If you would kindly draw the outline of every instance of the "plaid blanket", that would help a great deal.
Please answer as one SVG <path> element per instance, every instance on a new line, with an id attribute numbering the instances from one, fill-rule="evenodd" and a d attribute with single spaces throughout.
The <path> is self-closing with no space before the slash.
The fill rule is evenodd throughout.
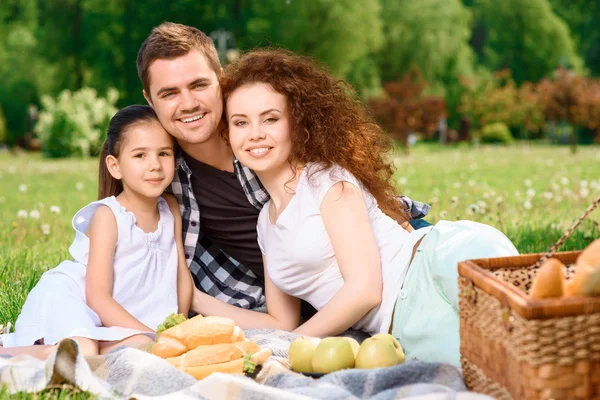
<path id="1" fill-rule="evenodd" d="M 199 381 L 173 367 L 166 361 L 139 349 L 122 347 L 105 356 L 84 357 L 79 353 L 76 342 L 67 338 L 61 342 L 56 351 L 45 362 L 28 356 L 0 357 L 0 384 L 11 394 L 19 391 L 38 392 L 50 386 L 69 384 L 93 393 L 102 399 L 127 399 L 133 397 L 139 399 L 161 398 L 168 399 L 221 399 L 225 400 L 252 399 L 325 399 L 329 400 L 346 399 L 372 399 L 381 400 L 405 398 L 418 399 L 489 399 L 489 397 L 466 391 L 460 372 L 450 365 L 410 361 L 395 367 L 371 370 L 347 370 L 333 373 L 316 380 L 290 371 L 286 353 L 290 342 L 297 336 L 287 332 L 268 330 L 247 330 L 246 334 L 248 338 L 273 350 L 273 355 L 252 378 L 218 373 Z"/>

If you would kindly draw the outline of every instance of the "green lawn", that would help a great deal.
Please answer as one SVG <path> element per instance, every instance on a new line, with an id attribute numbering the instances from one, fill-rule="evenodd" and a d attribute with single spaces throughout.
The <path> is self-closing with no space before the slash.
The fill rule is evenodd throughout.
<path id="1" fill-rule="evenodd" d="M 439 220 L 470 219 L 490 224 L 504 231 L 522 253 L 542 252 L 548 249 L 600 193 L 600 147 L 582 147 L 574 157 L 566 147 L 530 146 L 473 148 L 467 147 L 443 148 L 433 145 L 420 145 L 413 150 L 410 156 L 396 156 L 397 180 L 400 190 L 415 199 L 427 202 L 432 205 L 428 220 L 433 223 Z M 43 272 L 68 257 L 68 247 L 74 236 L 70 220 L 76 211 L 96 198 L 97 160 L 49 160 L 30 154 L 17 156 L 0 153 L 0 181 L 3 187 L 0 196 L 0 323 L 14 322 L 27 295 Z M 561 250 L 581 249 L 595 238 L 600 237 L 600 211 L 596 211 L 591 217 L 564 246 Z M 7 394 L 0 391 L 0 399 Z"/>

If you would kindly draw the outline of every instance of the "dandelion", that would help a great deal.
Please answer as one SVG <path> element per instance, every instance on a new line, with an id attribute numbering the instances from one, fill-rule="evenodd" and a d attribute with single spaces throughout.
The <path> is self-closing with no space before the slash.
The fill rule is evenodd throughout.
<path id="1" fill-rule="evenodd" d="M 40 217 L 40 213 L 39 211 L 34 209 L 35 210 L 31 210 L 29 214 L 29 217 L 33 219 L 39 219 Z"/>
<path id="2" fill-rule="evenodd" d="M 580 186 L 583 188 L 587 188 L 588 186 L 588 182 L 587 180 L 584 180 L 580 181 Z"/>
<path id="3" fill-rule="evenodd" d="M 555 183 L 553 182 L 551 185 L 551 189 L 554 191 L 558 191 L 559 190 L 559 186 Z"/>
<path id="4" fill-rule="evenodd" d="M 406 177 L 401 177 L 398 179 L 398 183 L 401 185 L 406 185 L 408 181 Z"/>
<path id="5" fill-rule="evenodd" d="M 478 202 L 477 200 L 477 204 L 480 208 L 484 209 L 487 208 L 487 203 L 481 200 L 479 200 Z"/>
<path id="6" fill-rule="evenodd" d="M 447 218 L 448 214 L 446 210 L 442 210 L 439 215 L 441 219 L 443 219 Z"/>
<path id="7" fill-rule="evenodd" d="M 83 190 L 84 186 L 82 182 L 77 182 L 75 186 L 77 188 L 75 189 L 79 191 Z"/>
<path id="8" fill-rule="evenodd" d="M 40 209 L 44 207 L 44 203 L 40 202 L 37 203 L 39 209 L 40 207 Z"/>
<path id="9" fill-rule="evenodd" d="M 41 227 L 42 233 L 47 236 L 48 235 L 50 234 L 50 225 L 48 224 L 42 224 Z"/>
<path id="10" fill-rule="evenodd" d="M 18 211 L 17 215 L 19 219 L 24 219 L 28 217 L 28 212 L 25 210 L 22 209 Z"/>
<path id="11" fill-rule="evenodd" d="M 433 194 L 436 196 L 438 196 L 440 193 L 439 187 L 438 189 L 437 187 L 433 189 Z"/>
<path id="12" fill-rule="evenodd" d="M 561 196 L 557 196 L 555 199 L 556 202 L 559 203 L 562 201 L 562 197 Z"/>
<path id="13" fill-rule="evenodd" d="M 498 206 L 503 203 L 503 198 L 502 196 L 498 196 L 496 199 L 496 201 L 495 201 L 497 206 Z"/>
<path id="14" fill-rule="evenodd" d="M 590 193 L 588 188 L 586 187 L 582 187 L 579 193 L 580 197 L 584 198 L 588 197 L 589 193 Z"/>
<path id="15" fill-rule="evenodd" d="M 566 177 L 562 177 L 560 180 L 563 185 L 568 185 L 569 183 L 569 179 Z"/>
<path id="16" fill-rule="evenodd" d="M 451 201 L 453 204 L 457 204 L 459 200 L 458 197 L 454 196 L 451 197 Z"/>
<path id="17" fill-rule="evenodd" d="M 23 193 L 27 191 L 27 185 L 25 184 L 21 184 L 18 186 L 18 190 Z"/>
<path id="18" fill-rule="evenodd" d="M 54 214 L 60 214 L 61 210 L 59 206 L 53 205 L 50 208 L 50 212 Z"/>
<path id="19" fill-rule="evenodd" d="M 530 200 L 526 200 L 524 203 L 524 208 L 528 210 L 532 209 L 532 204 Z"/>
<path id="20" fill-rule="evenodd" d="M 456 190 L 457 189 L 461 188 L 462 184 L 461 183 L 457 181 L 457 183 L 456 181 L 453 185 L 453 186 Z"/>
<path id="21" fill-rule="evenodd" d="M 529 179 L 526 179 L 524 182 L 525 186 L 527 187 L 531 187 L 532 183 L 533 182 Z"/>
<path id="22" fill-rule="evenodd" d="M 436 197 L 432 197 L 434 198 L 431 198 L 429 202 L 432 204 L 438 203 L 439 199 Z"/>
<path id="23" fill-rule="evenodd" d="M 482 196 L 484 197 L 482 198 L 488 199 L 490 197 L 490 193 L 486 191 L 487 192 L 484 192 Z"/>
<path id="24" fill-rule="evenodd" d="M 476 186 L 476 181 L 474 180 L 469 180 L 468 183 L 469 186 L 472 187 Z"/>
<path id="25" fill-rule="evenodd" d="M 520 191 L 516 191 L 515 190 L 514 195 L 516 198 L 520 198 L 521 196 L 521 195 Z"/>
<path id="26" fill-rule="evenodd" d="M 544 198 L 548 200 L 551 200 L 553 197 L 553 193 L 551 192 L 544 192 L 543 195 Z"/>
<path id="27" fill-rule="evenodd" d="M 526 193 L 528 198 L 533 198 L 535 196 L 536 192 L 534 189 L 530 188 L 531 189 L 528 189 Z"/>
<path id="28" fill-rule="evenodd" d="M 472 215 L 473 215 L 479 212 L 480 211 L 480 207 L 478 205 L 474 204 L 470 204 L 467 209 L 467 214 Z"/>

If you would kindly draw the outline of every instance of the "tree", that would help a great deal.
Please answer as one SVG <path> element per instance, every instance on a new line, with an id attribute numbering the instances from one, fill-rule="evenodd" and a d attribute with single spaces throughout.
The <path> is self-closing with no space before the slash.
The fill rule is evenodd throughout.
<path id="1" fill-rule="evenodd" d="M 476 0 L 475 10 L 478 17 L 484 22 L 486 29 L 483 63 L 494 70 L 503 69 L 510 69 L 517 84 L 527 81 L 536 82 L 553 71 L 556 67 L 561 66 L 581 70 L 583 66 L 582 60 L 576 53 L 575 46 L 568 27 L 552 10 L 547 0 L 506 0 L 502 1 L 490 0 Z"/>
<path id="2" fill-rule="evenodd" d="M 437 96 L 424 96 L 423 93 L 427 85 L 417 68 L 414 68 L 409 72 L 396 81 L 389 82 L 384 85 L 385 95 L 379 98 L 371 98 L 368 104 L 378 122 L 395 138 L 404 146 L 405 150 L 408 154 L 408 137 L 410 133 L 420 133 L 430 139 L 436 131 L 441 118 L 445 117 L 447 113 L 445 100 Z"/>
<path id="3" fill-rule="evenodd" d="M 378 71 L 368 57 L 369 53 L 377 51 L 383 42 L 380 0 L 364 0 L 359 2 L 352 0 L 340 0 L 336 1 L 324 0 L 303 1 L 265 0 L 255 0 L 250 3 L 252 11 L 247 23 L 247 33 L 250 45 L 255 46 L 275 45 L 284 47 L 298 53 L 313 56 L 328 66 L 333 74 L 341 78 L 352 76 L 357 84 L 369 86 L 378 81 Z M 361 66 L 353 70 L 353 65 L 358 62 Z M 358 86 L 359 91 L 364 89 Z"/>
<path id="4" fill-rule="evenodd" d="M 554 12 L 567 23 L 574 39 L 578 53 L 583 57 L 587 68 L 595 75 L 600 75 L 600 31 L 598 28 L 598 22 L 600 19 L 600 2 L 596 1 L 582 0 L 550 0 L 551 5 Z"/>
<path id="5" fill-rule="evenodd" d="M 471 11 L 462 4 L 460 0 L 382 0 L 385 42 L 378 55 L 383 81 L 394 80 L 415 68 L 421 71 L 423 77 L 429 84 L 429 91 L 447 98 L 451 119 L 458 119 L 455 112 L 460 96 L 460 86 L 458 77 L 462 75 L 469 76 L 473 74 L 474 54 L 468 43 L 471 35 Z"/>

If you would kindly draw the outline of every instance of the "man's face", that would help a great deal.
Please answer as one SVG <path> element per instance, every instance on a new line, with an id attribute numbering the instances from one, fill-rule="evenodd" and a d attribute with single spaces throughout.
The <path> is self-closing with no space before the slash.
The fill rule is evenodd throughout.
<path id="1" fill-rule="evenodd" d="M 222 97 L 217 74 L 210 68 L 205 56 L 196 49 L 185 55 L 174 59 L 157 59 L 149 66 L 150 93 L 143 92 L 147 101 L 154 109 L 165 130 L 177 139 L 180 144 L 197 144 L 220 138 L 216 131 L 221 119 L 223 108 Z"/>

